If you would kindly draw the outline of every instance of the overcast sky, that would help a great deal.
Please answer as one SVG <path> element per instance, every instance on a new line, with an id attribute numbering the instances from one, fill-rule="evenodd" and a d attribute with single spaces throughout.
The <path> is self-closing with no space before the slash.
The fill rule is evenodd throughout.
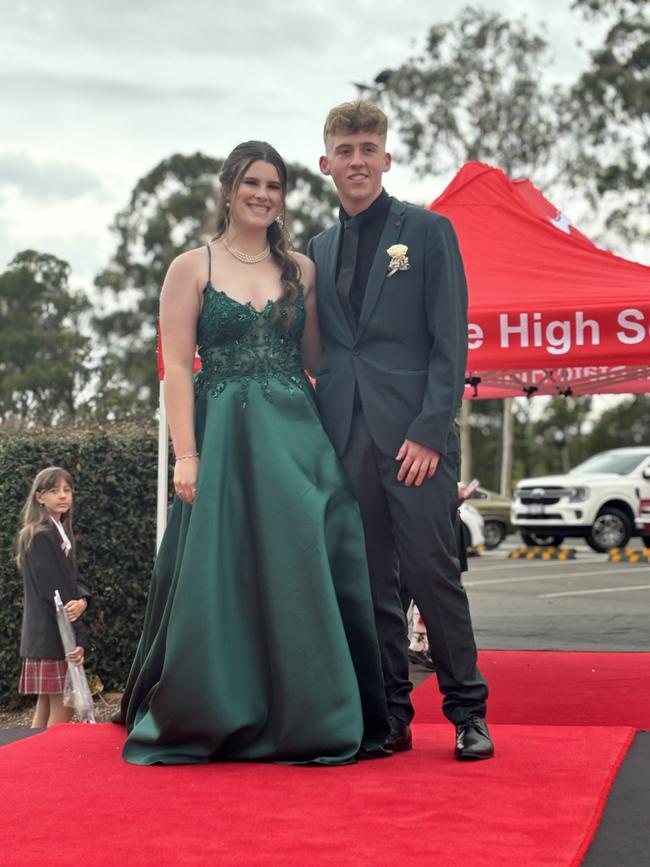
<path id="1" fill-rule="evenodd" d="M 317 171 L 323 120 L 330 106 L 357 96 L 353 81 L 370 81 L 379 70 L 400 65 L 431 24 L 452 19 L 465 2 L 418 0 L 239 0 L 239 4 L 205 0 L 0 0 L 0 270 L 20 250 L 31 247 L 69 260 L 77 282 L 88 284 L 108 259 L 114 243 L 107 228 L 117 210 L 124 206 L 136 181 L 165 156 L 199 150 L 213 156 L 224 157 L 238 141 L 254 138 L 271 141 L 288 161 L 298 161 Z M 552 72 L 557 79 L 571 79 L 585 63 L 586 53 L 575 45 L 578 32 L 589 41 L 591 32 L 570 9 L 571 0 L 488 0 L 474 4 L 545 26 L 556 58 Z M 406 168 L 398 167 L 387 179 L 388 192 L 428 201 L 442 191 L 444 179 L 416 183 Z"/>

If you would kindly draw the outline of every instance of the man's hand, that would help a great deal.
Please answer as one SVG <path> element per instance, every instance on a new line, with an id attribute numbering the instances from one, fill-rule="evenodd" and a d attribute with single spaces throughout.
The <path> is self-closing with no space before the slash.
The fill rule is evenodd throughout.
<path id="1" fill-rule="evenodd" d="M 431 478 L 435 473 L 440 456 L 439 452 L 426 446 L 406 439 L 400 448 L 395 459 L 402 462 L 397 475 L 398 480 L 408 486 L 414 485 L 421 486 L 425 478 Z"/>

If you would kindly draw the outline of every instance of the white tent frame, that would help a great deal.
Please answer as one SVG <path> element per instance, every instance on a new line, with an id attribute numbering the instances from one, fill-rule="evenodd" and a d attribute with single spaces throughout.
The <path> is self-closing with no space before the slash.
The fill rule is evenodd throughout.
<path id="1" fill-rule="evenodd" d="M 158 462 L 157 487 L 156 547 L 156 552 L 158 552 L 167 523 L 168 499 L 168 472 L 169 438 L 167 419 L 164 396 L 164 380 L 159 381 L 159 411 L 158 434 Z"/>

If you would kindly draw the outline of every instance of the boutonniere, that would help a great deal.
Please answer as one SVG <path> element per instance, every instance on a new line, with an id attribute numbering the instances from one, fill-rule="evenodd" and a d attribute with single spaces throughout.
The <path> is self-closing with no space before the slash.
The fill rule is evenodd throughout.
<path id="1" fill-rule="evenodd" d="M 398 271 L 405 271 L 410 269 L 409 261 L 407 256 L 408 246 L 403 244 L 396 244 L 389 247 L 386 251 L 390 258 L 387 272 L 387 276 L 391 277 Z"/>

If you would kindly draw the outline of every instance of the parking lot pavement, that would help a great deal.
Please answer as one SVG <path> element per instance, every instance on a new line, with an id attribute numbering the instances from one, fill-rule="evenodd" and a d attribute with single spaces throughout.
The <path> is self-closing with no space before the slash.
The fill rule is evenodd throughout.
<path id="1" fill-rule="evenodd" d="M 650 563 L 612 563 L 605 554 L 597 554 L 579 540 L 566 540 L 565 545 L 576 549 L 576 559 L 560 561 L 510 560 L 507 555 L 520 545 L 518 538 L 511 535 L 496 549 L 469 560 L 469 571 L 462 576 L 469 597 L 478 647 L 486 649 L 521 649 L 650 651 Z"/>

